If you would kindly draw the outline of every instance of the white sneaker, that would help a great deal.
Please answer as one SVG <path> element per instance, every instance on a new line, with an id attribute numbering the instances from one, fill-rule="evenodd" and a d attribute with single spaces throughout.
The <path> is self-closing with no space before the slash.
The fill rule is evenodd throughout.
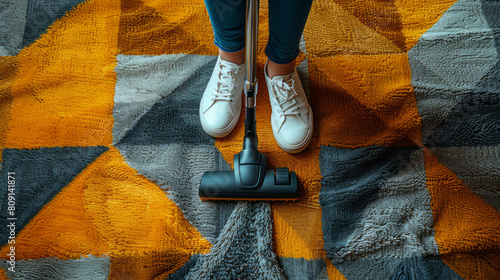
<path id="1" fill-rule="evenodd" d="M 224 137 L 232 131 L 238 121 L 241 112 L 242 96 L 244 86 L 245 72 L 245 64 L 238 65 L 221 59 L 219 56 L 212 75 L 201 99 L 199 111 L 201 124 L 205 132 L 210 135 L 217 138 Z"/>
<path id="2" fill-rule="evenodd" d="M 305 149 L 309 144 L 312 137 L 313 125 L 313 115 L 312 110 L 308 102 L 301 83 L 296 68 L 294 72 L 284 76 L 276 76 L 270 79 L 267 74 L 267 62 L 265 68 L 265 78 L 269 93 L 272 110 L 271 120 L 272 128 L 275 139 L 281 148 L 289 153 L 298 153 Z"/>

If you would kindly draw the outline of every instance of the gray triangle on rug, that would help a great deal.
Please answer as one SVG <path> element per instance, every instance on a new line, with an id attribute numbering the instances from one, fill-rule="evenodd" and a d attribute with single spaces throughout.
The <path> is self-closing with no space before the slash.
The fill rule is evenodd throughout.
<path id="1" fill-rule="evenodd" d="M 271 208 L 269 202 L 238 202 L 233 212 L 212 249 L 208 254 L 201 256 L 195 267 L 191 270 L 185 279 L 286 279 L 278 263 L 275 253 L 273 252 L 272 235 L 272 223 Z"/>

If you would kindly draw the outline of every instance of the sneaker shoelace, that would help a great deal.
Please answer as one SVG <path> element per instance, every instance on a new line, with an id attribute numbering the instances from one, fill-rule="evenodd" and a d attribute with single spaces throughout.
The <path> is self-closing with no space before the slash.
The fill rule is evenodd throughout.
<path id="1" fill-rule="evenodd" d="M 297 106 L 298 102 L 294 99 L 298 95 L 295 89 L 295 82 L 293 78 L 291 78 L 286 81 L 282 79 L 275 80 L 272 84 L 273 90 L 275 97 L 275 102 L 280 108 L 276 110 L 280 117 L 285 116 L 299 116 L 302 114 L 297 110 L 301 109 Z"/>
<path id="2" fill-rule="evenodd" d="M 221 60 L 219 65 L 220 69 L 219 75 L 217 77 L 217 86 L 216 90 L 213 94 L 212 98 L 214 101 L 219 100 L 227 101 L 232 102 L 232 98 L 233 96 L 231 92 L 234 88 L 236 84 L 237 77 L 237 73 L 238 69 Z"/>

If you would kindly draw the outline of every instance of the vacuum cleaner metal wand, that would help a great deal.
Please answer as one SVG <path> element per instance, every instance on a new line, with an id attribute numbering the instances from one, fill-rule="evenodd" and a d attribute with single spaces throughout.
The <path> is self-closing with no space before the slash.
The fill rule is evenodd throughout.
<path id="1" fill-rule="evenodd" d="M 257 137 L 255 124 L 256 122 L 255 115 L 256 99 L 258 84 L 256 73 L 258 41 L 258 22 L 259 0 L 248 0 L 246 10 L 246 40 L 245 44 L 246 66 L 245 86 L 244 90 L 246 98 L 245 131 L 245 136 L 250 137 Z"/>
<path id="2" fill-rule="evenodd" d="M 256 106 L 256 98 L 258 87 L 258 83 L 256 73 L 258 41 L 258 36 L 259 0 L 247 0 L 246 15 L 246 34 L 245 49 L 246 71 L 244 92 L 246 97 L 245 108 L 245 136 L 243 146 L 243 150 L 249 151 L 245 154 L 251 153 L 256 155 L 252 155 L 257 157 L 258 149 L 258 143 L 256 129 L 256 114 L 255 110 Z M 245 161 L 245 156 L 239 159 Z"/>
<path id="3" fill-rule="evenodd" d="M 244 93 L 246 97 L 245 116 L 245 132 L 242 151 L 234 156 L 234 171 L 210 171 L 204 173 L 200 186 L 199 195 L 202 200 L 298 200 L 298 193 L 297 178 L 295 172 L 289 172 L 287 168 L 277 168 L 275 173 L 272 169 L 266 171 L 266 156 L 258 151 L 258 142 L 256 130 L 256 98 L 258 83 L 256 74 L 258 27 L 258 18 L 259 0 L 247 0 L 246 23 L 246 72 Z"/>

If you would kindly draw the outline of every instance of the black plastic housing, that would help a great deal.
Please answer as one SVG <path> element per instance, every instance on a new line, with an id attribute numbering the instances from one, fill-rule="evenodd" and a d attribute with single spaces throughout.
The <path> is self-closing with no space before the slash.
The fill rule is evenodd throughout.
<path id="1" fill-rule="evenodd" d="M 299 196 L 299 192 L 297 184 L 297 178 L 295 172 L 290 172 L 290 185 L 277 185 L 275 182 L 275 171 L 272 169 L 268 169 L 265 173 L 264 179 L 258 188 L 247 188 L 236 181 L 234 171 L 219 171 L 205 172 L 200 185 L 199 195 L 202 200 L 269 200 L 273 201 L 278 200 L 296 200 Z"/>
<path id="2" fill-rule="evenodd" d="M 199 195 L 202 200 L 215 200 L 219 199 L 240 200 L 296 200 L 299 196 L 296 173 L 288 171 L 288 168 L 278 168 L 276 172 L 272 169 L 266 170 L 266 156 L 258 151 L 257 146 L 257 137 L 245 136 L 244 138 L 242 151 L 234 156 L 234 171 L 217 171 L 205 172 L 202 178 L 199 191 Z"/>

